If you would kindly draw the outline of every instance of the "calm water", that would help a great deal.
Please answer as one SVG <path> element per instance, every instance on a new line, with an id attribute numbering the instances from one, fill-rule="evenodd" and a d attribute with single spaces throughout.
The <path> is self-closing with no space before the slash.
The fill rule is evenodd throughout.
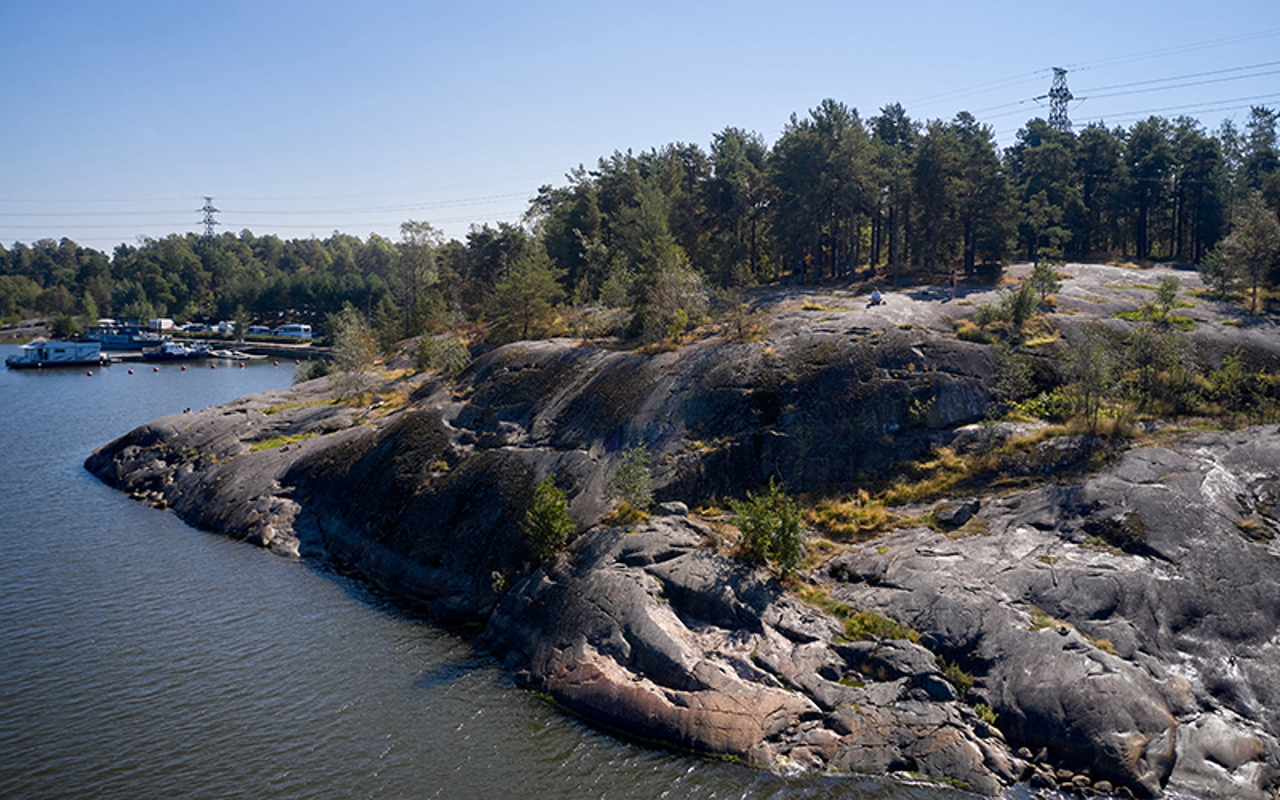
<path id="1" fill-rule="evenodd" d="M 956 798 L 957 792 L 856 779 L 787 780 L 738 767 L 638 747 L 588 729 L 512 685 L 500 668 L 468 643 L 321 565 L 284 558 L 187 527 L 173 515 L 130 500 L 93 479 L 81 466 L 90 450 L 153 418 L 287 385 L 294 367 L 267 363 L 240 369 L 149 367 L 115 365 L 88 376 L 78 368 L 24 373 L 0 369 L 0 794 L 4 798 L 527 798 Z M 0 359 L 16 349 L 0 346 Z"/>

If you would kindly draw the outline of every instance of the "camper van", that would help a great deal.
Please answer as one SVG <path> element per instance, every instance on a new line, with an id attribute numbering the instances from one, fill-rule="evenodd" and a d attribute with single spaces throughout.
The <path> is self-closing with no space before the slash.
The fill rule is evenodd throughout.
<path id="1" fill-rule="evenodd" d="M 312 336 L 311 326 L 306 324 L 291 323 L 280 326 L 274 331 L 274 335 L 282 337 L 290 337 L 310 340 Z"/>

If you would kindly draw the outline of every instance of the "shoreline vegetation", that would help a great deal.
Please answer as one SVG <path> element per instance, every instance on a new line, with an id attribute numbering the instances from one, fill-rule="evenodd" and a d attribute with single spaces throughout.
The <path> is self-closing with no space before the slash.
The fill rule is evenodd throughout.
<path id="1" fill-rule="evenodd" d="M 1272 641 L 1279 619 L 1280 349 L 1275 320 L 1221 301 L 1196 271 L 1043 261 L 1011 265 L 990 282 L 892 287 L 860 281 L 755 288 L 719 305 L 704 285 L 674 289 L 678 310 L 659 336 L 629 335 L 630 320 L 560 338 L 493 344 L 454 332 L 414 336 L 381 353 L 367 319 L 352 309 L 333 317 L 329 335 L 338 353 L 325 376 L 304 371 L 294 388 L 147 425 L 94 452 L 85 465 L 106 482 L 205 527 L 287 554 L 335 560 L 450 622 L 471 626 L 521 683 L 598 725 L 648 741 L 773 769 L 927 776 L 993 795 L 1015 782 L 1082 793 L 1155 796 L 1170 788 L 1200 796 L 1271 797 L 1280 778 L 1280 709 L 1264 700 L 1280 689 Z M 878 285 L 887 303 L 868 303 Z"/>

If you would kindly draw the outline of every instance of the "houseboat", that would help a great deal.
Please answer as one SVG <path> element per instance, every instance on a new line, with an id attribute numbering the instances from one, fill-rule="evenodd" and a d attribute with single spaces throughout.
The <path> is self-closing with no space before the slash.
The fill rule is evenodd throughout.
<path id="1" fill-rule="evenodd" d="M 22 346 L 20 353 L 6 357 L 6 366 L 15 369 L 55 367 L 56 366 L 94 366 L 110 363 L 110 357 L 101 352 L 100 342 L 81 341 L 36 340 Z"/>

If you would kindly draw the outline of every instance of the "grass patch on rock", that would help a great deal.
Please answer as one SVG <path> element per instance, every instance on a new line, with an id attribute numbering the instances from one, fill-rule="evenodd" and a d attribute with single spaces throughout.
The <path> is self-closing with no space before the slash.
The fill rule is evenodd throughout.
<path id="1" fill-rule="evenodd" d="M 847 605 L 833 599 L 821 588 L 813 585 L 803 585 L 795 592 L 799 598 L 810 605 L 834 617 L 842 623 L 844 640 L 859 641 L 871 639 L 875 637 L 906 640 L 919 644 L 921 637 L 919 632 L 903 624 L 884 616 L 871 612 L 858 611 Z"/>
<path id="2" fill-rule="evenodd" d="M 251 443 L 250 452 L 256 452 L 278 448 L 299 442 L 317 435 L 314 433 L 299 434 L 276 436 Z"/>
<path id="3" fill-rule="evenodd" d="M 1195 330 L 1197 326 L 1196 320 L 1188 317 L 1181 317 L 1170 314 L 1159 317 L 1153 320 L 1158 324 L 1170 327 L 1186 332 Z M 1115 313 L 1114 317 L 1133 322 L 1143 322 L 1148 320 L 1147 316 L 1141 311 L 1128 311 Z"/>
<path id="4" fill-rule="evenodd" d="M 801 308 L 805 311 L 836 312 L 838 313 L 848 311 L 849 309 L 841 307 L 825 305 L 811 300 L 806 300 L 803 304 Z"/>
<path id="5" fill-rule="evenodd" d="M 901 517 L 889 511 L 882 499 L 873 499 L 865 489 L 861 489 L 847 498 L 825 498 L 804 513 L 806 522 L 840 541 L 864 541 L 896 525 Z"/>
<path id="6" fill-rule="evenodd" d="M 273 415 L 286 410 L 297 408 L 319 406 L 324 406 L 333 404 L 333 400 L 330 399 L 320 400 L 274 404 L 261 412 L 265 415 Z"/>

